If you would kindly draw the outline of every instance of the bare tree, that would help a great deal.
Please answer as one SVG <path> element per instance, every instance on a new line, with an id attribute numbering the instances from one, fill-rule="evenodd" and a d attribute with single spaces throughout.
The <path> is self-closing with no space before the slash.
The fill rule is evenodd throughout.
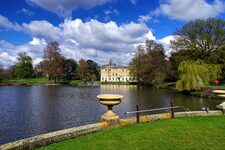
<path id="1" fill-rule="evenodd" d="M 4 70 L 2 65 L 0 63 L 0 82 L 2 82 L 3 78 L 3 74 Z"/>
<path id="2" fill-rule="evenodd" d="M 89 68 L 88 62 L 86 60 L 82 59 L 79 61 L 79 63 L 78 72 L 81 80 L 85 82 L 90 81 L 92 79 L 91 74 Z"/>
<path id="3" fill-rule="evenodd" d="M 49 78 L 49 80 L 54 79 L 55 83 L 57 79 L 57 78 L 61 78 L 63 73 L 63 68 L 64 58 L 61 54 L 61 49 L 60 51 L 59 44 L 56 42 L 49 42 L 44 50 L 44 53 L 43 60 L 40 64 L 43 71 Z"/>
<path id="4" fill-rule="evenodd" d="M 137 77 L 137 81 L 141 83 L 150 84 L 157 84 L 164 81 L 166 77 L 168 69 L 168 63 L 166 59 L 166 55 L 165 55 L 163 46 L 160 44 L 152 40 L 147 40 L 144 46 L 138 46 L 137 49 L 136 53 L 130 64 L 132 74 Z"/>

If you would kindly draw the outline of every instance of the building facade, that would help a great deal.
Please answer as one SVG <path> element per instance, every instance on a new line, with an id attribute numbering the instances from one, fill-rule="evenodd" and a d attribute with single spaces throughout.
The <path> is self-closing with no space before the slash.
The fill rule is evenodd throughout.
<path id="1" fill-rule="evenodd" d="M 122 66 L 118 66 L 109 64 L 110 65 L 103 66 L 101 69 L 101 82 L 135 82 L 135 80 L 133 76 L 131 74 L 129 67 Z"/>

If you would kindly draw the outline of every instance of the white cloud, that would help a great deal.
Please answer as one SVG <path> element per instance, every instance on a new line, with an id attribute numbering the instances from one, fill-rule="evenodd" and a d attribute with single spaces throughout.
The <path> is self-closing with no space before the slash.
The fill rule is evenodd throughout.
<path id="1" fill-rule="evenodd" d="M 27 52 L 29 56 L 31 56 L 33 60 L 33 64 L 35 65 L 40 62 L 41 58 L 42 60 L 43 51 L 45 47 L 47 44 L 44 39 L 40 39 L 34 38 L 29 42 L 21 45 L 16 46 L 9 43 L 3 40 L 0 41 L 0 64 L 4 66 L 5 67 L 7 67 L 11 65 L 15 64 L 17 59 L 16 58 L 18 53 L 21 52 Z"/>
<path id="2" fill-rule="evenodd" d="M 152 19 L 153 18 L 149 15 L 140 15 L 138 19 L 139 22 L 146 22 Z"/>
<path id="3" fill-rule="evenodd" d="M 31 11 L 25 8 L 23 8 L 15 13 L 20 14 L 24 14 L 30 16 L 34 15 L 34 12 Z"/>
<path id="4" fill-rule="evenodd" d="M 156 40 L 156 39 L 152 32 L 148 32 L 147 37 L 149 40 Z"/>
<path id="5" fill-rule="evenodd" d="M 111 15 L 117 15 L 117 16 L 121 13 L 116 9 L 114 9 L 112 10 L 109 9 L 104 11 L 105 17 L 104 15 L 104 20 L 107 21 L 111 20 Z M 90 20 L 91 20 L 91 19 L 90 18 Z"/>
<path id="6" fill-rule="evenodd" d="M 54 25 L 47 21 L 33 21 L 29 23 L 22 23 L 23 30 L 29 34 L 33 37 L 32 41 L 18 46 L 11 45 L 5 42 L 0 43 L 0 47 L 2 44 L 2 51 L 7 53 L 11 56 L 16 57 L 17 53 L 23 51 L 27 52 L 33 59 L 35 64 L 41 60 L 43 54 L 43 50 L 46 46 L 47 42 L 55 40 L 59 42 L 62 54 L 68 58 L 73 58 L 77 60 L 82 58 L 87 59 L 91 59 L 97 62 L 102 65 L 106 64 L 111 57 L 114 61 L 121 65 L 124 64 L 128 64 L 131 58 L 132 54 L 135 50 L 137 45 L 143 43 L 148 38 L 155 39 L 151 31 L 146 24 L 142 23 L 136 23 L 132 22 L 120 25 L 115 22 L 111 21 L 106 23 L 99 22 L 98 20 L 91 20 L 87 22 L 83 22 L 82 20 L 78 19 L 73 20 L 65 19 L 65 21 L 57 26 Z M 11 47 L 12 50 L 7 49 Z"/>
<path id="7" fill-rule="evenodd" d="M 163 44 L 163 45 L 165 49 L 165 54 L 168 56 L 170 56 L 170 54 L 172 51 L 172 49 L 170 45 L 171 45 L 171 41 L 175 40 L 175 36 L 174 35 L 171 35 L 167 36 L 161 39 L 157 40 L 159 43 Z"/>
<path id="8" fill-rule="evenodd" d="M 13 65 L 16 60 L 16 57 L 10 55 L 6 52 L 0 52 L 0 64 L 5 68 L 7 66 Z"/>
<path id="9" fill-rule="evenodd" d="M 102 5 L 109 2 L 113 1 L 115 0 L 27 0 L 28 3 L 31 3 L 36 5 L 47 10 L 57 14 L 58 15 L 65 18 L 66 17 L 70 17 L 72 13 L 73 10 L 76 10 L 80 8 L 87 9 L 89 9 L 99 5 Z"/>
<path id="10" fill-rule="evenodd" d="M 22 30 L 22 28 L 19 24 L 10 22 L 8 19 L 9 18 L 3 17 L 5 16 L 0 15 L 0 26 L 1 26 L 7 29 L 12 29 L 18 31 Z"/>
<path id="11" fill-rule="evenodd" d="M 28 24 L 27 23 L 23 23 L 23 25 L 24 31 L 31 35 L 33 37 L 42 38 L 43 36 L 46 40 L 50 41 L 55 40 L 59 40 L 60 38 L 60 34 L 59 36 L 60 30 L 60 29 L 54 26 L 50 23 L 48 21 L 42 20 L 44 21 L 33 21 Z"/>
<path id="12" fill-rule="evenodd" d="M 220 13 L 224 12 L 225 8 L 225 4 L 223 1 L 219 0 L 215 0 L 211 3 L 209 3 L 205 0 L 164 0 L 157 9 L 153 12 L 151 13 L 154 15 L 158 15 L 162 14 L 168 16 L 173 19 L 183 20 L 184 21 L 188 21 L 196 19 L 205 19 L 209 17 L 215 17 L 219 15 Z"/>
<path id="13" fill-rule="evenodd" d="M 115 15 L 119 15 L 120 13 L 117 9 L 109 10 L 110 9 L 104 11 L 105 16 L 106 15 L 115 14 Z"/>

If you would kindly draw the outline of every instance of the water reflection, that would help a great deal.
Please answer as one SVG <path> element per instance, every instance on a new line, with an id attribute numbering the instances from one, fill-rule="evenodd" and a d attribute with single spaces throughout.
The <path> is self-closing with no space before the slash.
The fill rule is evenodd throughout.
<path id="1" fill-rule="evenodd" d="M 211 109 L 221 102 L 221 100 L 216 100 L 197 98 L 176 93 L 172 91 L 149 88 L 150 87 L 140 87 L 133 85 L 102 85 L 99 87 L 83 87 L 61 86 L 8 86 L 0 87 L 0 144 L 18 139 L 58 130 L 72 127 L 96 122 L 100 120 L 100 116 L 108 109 L 104 106 L 100 105 L 95 95 L 106 93 L 122 94 L 124 97 L 121 104 L 113 107 L 114 111 L 121 117 L 129 117 L 123 114 L 126 112 L 135 110 L 135 105 L 139 104 L 141 109 L 157 108 L 160 107 L 168 106 L 170 100 L 174 100 L 176 105 L 181 105 L 189 108 L 192 110 L 200 110 L 202 106 L 209 106 Z"/>

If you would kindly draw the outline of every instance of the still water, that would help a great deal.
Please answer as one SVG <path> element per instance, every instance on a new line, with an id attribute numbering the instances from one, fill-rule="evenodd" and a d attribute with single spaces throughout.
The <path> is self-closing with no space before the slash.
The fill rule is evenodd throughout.
<path id="1" fill-rule="evenodd" d="M 190 96 L 186 96 L 169 90 L 155 89 L 148 87 L 139 87 L 132 85 L 102 85 L 97 87 L 84 87 L 62 86 L 4 86 L 0 87 L 0 144 L 36 135 L 58 130 L 83 125 L 93 123 L 100 121 L 100 116 L 106 112 L 107 108 L 99 104 L 96 95 L 104 93 L 115 93 L 124 95 L 124 97 L 121 104 L 113 107 L 114 111 L 121 117 L 128 117 L 131 115 L 125 115 L 124 112 L 135 110 L 135 105 L 138 103 L 141 109 L 157 108 L 160 107 L 169 106 L 169 101 L 174 100 L 176 105 L 181 105 L 187 107 L 191 110 L 201 110 L 201 106 L 208 106 L 212 109 L 214 109 L 216 105 L 221 103 L 221 100 L 206 99 Z"/>

